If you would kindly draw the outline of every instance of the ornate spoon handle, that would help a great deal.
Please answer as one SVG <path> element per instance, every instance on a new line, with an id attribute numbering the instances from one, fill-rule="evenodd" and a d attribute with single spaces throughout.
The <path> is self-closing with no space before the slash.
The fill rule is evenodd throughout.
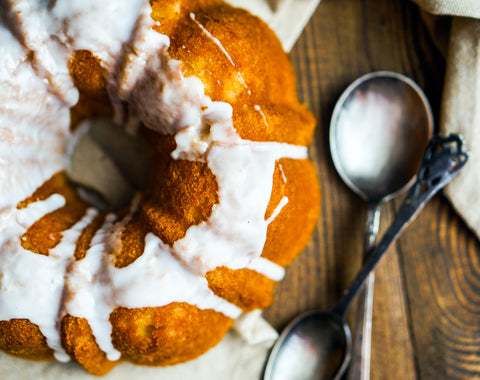
<path id="1" fill-rule="evenodd" d="M 379 261 L 392 244 L 397 240 L 400 235 L 415 218 L 419 212 L 435 194 L 455 177 L 468 160 L 468 154 L 465 150 L 462 138 L 458 135 L 453 134 L 447 137 L 435 136 L 428 145 L 416 180 L 402 204 L 393 222 L 356 277 L 338 304 L 332 311 L 343 318 L 350 304 L 364 284 L 370 272 L 374 270 Z"/>

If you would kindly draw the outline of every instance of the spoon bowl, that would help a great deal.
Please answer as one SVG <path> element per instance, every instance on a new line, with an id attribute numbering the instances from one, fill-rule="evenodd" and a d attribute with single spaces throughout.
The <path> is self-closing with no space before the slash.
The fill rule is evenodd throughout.
<path id="1" fill-rule="evenodd" d="M 380 201 L 385 202 L 392 199 L 411 185 L 420 166 L 424 151 L 433 132 L 433 123 L 432 112 L 428 101 L 419 86 L 406 76 L 391 72 L 381 71 L 364 75 L 352 83 L 345 91 L 339 99 L 332 115 L 330 134 L 330 145 L 333 161 L 337 171 L 344 182 L 363 199 L 369 202 Z"/>
<path id="2" fill-rule="evenodd" d="M 288 380 L 317 379 L 319 374 L 323 374 L 325 379 L 333 379 L 337 373 L 343 373 L 348 364 L 348 360 L 344 360 L 350 353 L 352 341 L 349 327 L 341 317 L 333 313 L 318 311 L 311 311 L 299 316 L 288 325 L 280 336 L 278 341 L 282 345 L 276 345 L 271 352 L 272 361 L 267 364 L 264 379 Z M 294 356 L 296 361 L 294 366 L 291 360 Z M 305 354 L 300 356 L 296 354 L 301 351 Z"/>

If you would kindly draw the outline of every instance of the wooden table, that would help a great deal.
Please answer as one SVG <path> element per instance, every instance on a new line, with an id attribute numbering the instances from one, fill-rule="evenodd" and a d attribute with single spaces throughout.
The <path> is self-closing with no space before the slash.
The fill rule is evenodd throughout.
<path id="1" fill-rule="evenodd" d="M 361 75 L 371 71 L 388 70 L 404 73 L 414 79 L 424 90 L 431 102 L 437 124 L 446 62 L 433 43 L 417 6 L 407 0 L 323 0 L 292 52 L 291 57 L 298 73 L 299 95 L 308 104 L 318 119 L 318 126 L 311 154 L 316 160 L 323 197 L 320 219 L 314 236 L 303 254 L 298 257 L 288 269 L 284 281 L 277 286 L 274 304 L 263 315 L 279 330 L 299 312 L 316 308 L 329 309 L 336 303 L 359 269 L 366 207 L 360 199 L 351 193 L 336 174 L 330 158 L 328 132 L 331 114 L 336 101 L 348 84 Z M 376 273 L 372 347 L 372 379 L 467 379 L 480 378 L 480 244 L 456 214 L 444 196 L 437 195 L 409 228 L 380 264 Z M 383 206 L 381 234 L 392 220 L 400 200 Z"/>

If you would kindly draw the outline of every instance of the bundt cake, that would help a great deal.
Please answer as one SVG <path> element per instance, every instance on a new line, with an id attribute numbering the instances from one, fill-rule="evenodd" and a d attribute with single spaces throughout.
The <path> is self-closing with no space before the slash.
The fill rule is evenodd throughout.
<path id="1" fill-rule="evenodd" d="M 319 187 L 314 167 L 307 154 L 315 123 L 311 113 L 297 101 L 294 72 L 275 35 L 260 19 L 217 0 L 82 0 L 0 0 L 0 349 L 12 355 L 33 360 L 74 360 L 95 376 L 107 373 L 120 359 L 144 365 L 170 365 L 195 358 L 219 342 L 236 318 L 244 311 L 267 307 L 271 303 L 274 281 L 282 279 L 284 267 L 303 249 L 313 231 L 319 211 Z M 109 118 L 120 128 L 142 137 L 151 151 L 151 167 L 146 188 L 139 192 L 127 207 L 113 210 L 100 209 L 85 201 L 67 175 L 69 141 L 81 125 L 100 118 Z"/>

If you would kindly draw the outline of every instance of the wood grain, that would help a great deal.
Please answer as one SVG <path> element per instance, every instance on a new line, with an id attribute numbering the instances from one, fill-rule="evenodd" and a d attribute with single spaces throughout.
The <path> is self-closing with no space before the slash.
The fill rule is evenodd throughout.
<path id="1" fill-rule="evenodd" d="M 359 269 L 366 205 L 349 191 L 336 174 L 331 162 L 328 144 L 328 132 L 331 114 L 336 101 L 348 84 L 361 75 L 375 70 L 390 70 L 408 75 L 422 87 L 432 104 L 435 120 L 438 119 L 445 64 L 443 57 L 436 48 L 424 24 L 420 10 L 408 0 L 323 0 L 291 53 L 291 59 L 297 70 L 299 93 L 302 100 L 308 104 L 318 119 L 317 133 L 310 153 L 316 162 L 323 196 L 322 213 L 316 232 L 304 253 L 291 264 L 283 282 L 277 285 L 274 304 L 263 314 L 279 330 L 298 313 L 315 308 L 328 309 L 334 305 Z M 439 195 L 429 204 L 377 268 L 374 308 L 371 379 L 480 379 L 480 243 L 465 226 L 444 197 Z M 390 223 L 401 201 L 395 201 L 382 208 L 382 230 Z"/>

